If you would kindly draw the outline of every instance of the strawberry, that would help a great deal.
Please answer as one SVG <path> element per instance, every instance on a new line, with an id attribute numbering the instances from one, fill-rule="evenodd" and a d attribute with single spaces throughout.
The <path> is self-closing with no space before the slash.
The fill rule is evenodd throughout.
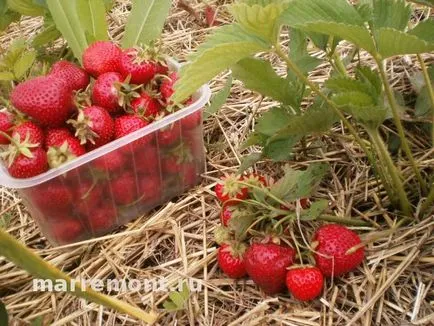
<path id="1" fill-rule="evenodd" d="M 159 156 L 157 148 L 154 146 L 145 146 L 137 150 L 134 154 L 134 159 L 136 171 L 143 174 L 159 174 L 160 167 L 159 166 Z"/>
<path id="2" fill-rule="evenodd" d="M 263 175 L 255 174 L 257 173 L 252 173 L 248 175 L 242 177 L 243 182 L 247 183 L 250 185 L 257 187 L 267 187 L 268 184 L 266 179 Z"/>
<path id="3" fill-rule="evenodd" d="M 0 112 L 0 132 L 7 133 L 5 134 L 11 135 L 11 130 L 14 124 L 14 120 L 13 115 L 7 112 L 1 111 Z M 10 143 L 9 139 L 5 137 L 0 133 L 0 145 L 6 145 Z"/>
<path id="4" fill-rule="evenodd" d="M 11 176 L 17 178 L 29 178 L 38 175 L 47 171 L 48 169 L 47 154 L 42 148 L 38 147 L 30 151 L 30 153 L 26 154 L 21 153 L 16 156 L 10 164 L 8 168 L 8 171 Z"/>
<path id="5" fill-rule="evenodd" d="M 149 124 L 148 122 L 135 115 L 125 115 L 117 117 L 114 121 L 114 130 L 115 140 L 123 137 L 145 127 Z M 143 144 L 149 143 L 152 139 L 153 134 L 142 137 L 139 141 Z"/>
<path id="6" fill-rule="evenodd" d="M 361 241 L 358 234 L 344 226 L 333 224 L 329 224 L 321 227 L 317 230 L 313 238 L 313 242 L 312 246 L 315 251 L 315 257 L 316 265 L 326 277 L 334 277 L 339 276 L 355 269 L 360 265 L 364 258 L 364 248 L 361 244 Z"/>
<path id="7" fill-rule="evenodd" d="M 153 79 L 159 69 L 156 62 L 152 60 L 152 55 L 149 55 L 146 51 L 134 48 L 131 48 L 124 51 L 121 56 L 120 60 L 119 71 L 122 75 L 124 79 L 130 76 L 132 83 L 137 84 L 146 84 Z"/>
<path id="8" fill-rule="evenodd" d="M 174 93 L 174 85 L 178 78 L 178 76 L 176 72 L 172 72 L 168 77 L 164 78 L 160 86 L 160 92 L 163 100 L 167 103 L 169 103 L 169 99 Z"/>
<path id="9" fill-rule="evenodd" d="M 139 185 L 141 200 L 143 202 L 150 206 L 154 205 L 160 201 L 162 196 L 161 187 L 160 177 L 157 175 L 143 175 L 139 181 Z"/>
<path id="10" fill-rule="evenodd" d="M 192 163 L 185 163 L 183 169 L 182 180 L 184 188 L 185 187 L 191 187 L 197 184 L 199 180 L 199 175 L 195 165 L 194 162 L 190 162 Z"/>
<path id="11" fill-rule="evenodd" d="M 236 279 L 241 278 L 247 275 L 244 261 L 243 256 L 246 250 L 246 245 L 242 243 L 235 243 L 231 245 L 225 243 L 218 249 L 218 253 L 217 258 L 219 266 L 224 273 L 231 278 Z"/>
<path id="12" fill-rule="evenodd" d="M 49 74 L 63 79 L 66 81 L 71 90 L 76 91 L 84 89 L 89 85 L 90 80 L 88 75 L 83 69 L 76 65 L 72 63 L 65 60 L 62 60 L 57 62 L 53 65 Z"/>
<path id="13" fill-rule="evenodd" d="M 70 190 L 63 183 L 56 179 L 52 180 L 43 184 L 43 186 L 36 187 L 29 192 L 29 197 L 33 203 L 41 212 L 52 220 L 57 221 L 60 217 L 56 214 L 63 213 L 69 213 L 72 207 L 72 203 L 74 198 Z"/>
<path id="14" fill-rule="evenodd" d="M 47 127 L 58 127 L 64 124 L 71 113 L 72 103 L 72 92 L 66 81 L 56 76 L 48 76 L 44 77 L 37 77 L 26 81 L 17 85 L 13 90 L 11 94 L 11 101 L 15 108 L 26 114 L 42 126 Z"/>
<path id="15" fill-rule="evenodd" d="M 192 113 L 186 117 L 182 119 L 181 120 L 181 126 L 183 130 L 187 130 L 196 128 L 201 122 L 202 120 L 202 110 L 199 110 Z"/>
<path id="16" fill-rule="evenodd" d="M 124 156 L 120 150 L 116 150 L 102 156 L 98 158 L 93 161 L 93 167 L 100 171 L 106 171 L 110 174 L 112 174 L 122 169 L 124 165 L 125 161 L 125 160 Z"/>
<path id="17" fill-rule="evenodd" d="M 223 203 L 229 201 L 228 205 L 231 203 L 235 204 L 238 203 L 238 200 L 245 200 L 248 196 L 248 188 L 238 182 L 243 181 L 243 178 L 234 174 L 230 175 L 227 175 L 221 178 L 215 187 L 215 192 L 218 199 Z"/>
<path id="18" fill-rule="evenodd" d="M 246 252 L 244 256 L 246 270 L 248 274 L 257 285 L 267 294 L 272 295 L 282 291 L 285 287 L 285 283 L 287 268 L 292 265 L 295 258 L 295 252 L 292 248 L 283 246 L 273 243 L 253 243 Z"/>
<path id="19" fill-rule="evenodd" d="M 56 168 L 63 164 L 68 162 L 86 153 L 85 149 L 80 143 L 80 141 L 71 134 L 68 129 L 62 128 L 52 129 L 47 132 L 45 143 L 47 150 L 48 161 L 51 168 Z"/>
<path id="20" fill-rule="evenodd" d="M 75 128 L 75 135 L 80 141 L 82 145 L 86 144 L 86 149 L 89 151 L 102 146 L 108 143 L 113 139 L 114 133 L 114 122 L 110 115 L 104 108 L 97 106 L 90 106 L 78 111 L 79 112 L 76 120 L 71 120 L 67 121 Z"/>
<path id="21" fill-rule="evenodd" d="M 117 45 L 109 41 L 96 41 L 85 50 L 83 54 L 83 65 L 87 73 L 91 75 L 96 78 L 105 73 L 112 72 L 118 72 L 119 70 L 120 63 L 122 51 Z"/>
<path id="22" fill-rule="evenodd" d="M 77 212 L 81 214 L 86 216 L 90 216 L 90 213 L 94 211 L 94 210 L 99 204 L 103 198 L 103 189 L 93 182 L 89 181 L 84 181 L 86 182 L 81 183 L 75 188 L 74 195 L 74 202 L 76 203 L 74 206 Z"/>
<path id="23" fill-rule="evenodd" d="M 120 205 L 127 205 L 132 203 L 138 199 L 138 193 L 136 183 L 136 178 L 132 173 L 128 172 L 123 172 L 119 177 L 115 179 L 110 181 L 111 192 L 112 192 L 115 202 Z"/>
<path id="24" fill-rule="evenodd" d="M 167 75 L 169 71 L 169 67 L 168 67 L 167 63 L 161 60 L 157 62 L 157 74 L 162 75 Z"/>
<path id="25" fill-rule="evenodd" d="M 153 119 L 158 114 L 160 110 L 160 106 L 158 102 L 145 92 L 140 93 L 140 97 L 136 98 L 131 101 L 131 107 L 134 114 L 143 118 L 148 119 Z"/>
<path id="26" fill-rule="evenodd" d="M 73 218 L 65 217 L 59 221 L 50 225 L 52 236 L 58 244 L 68 244 L 76 241 L 83 236 L 85 231 L 83 225 L 79 220 Z"/>
<path id="27" fill-rule="evenodd" d="M 314 299 L 320 295 L 322 291 L 324 280 L 323 274 L 321 272 L 317 267 L 298 267 L 289 269 L 286 276 L 286 284 L 288 289 L 295 299 L 302 301 L 309 301 Z"/>
<path id="28" fill-rule="evenodd" d="M 117 211 L 115 207 L 111 204 L 108 203 L 96 208 L 88 215 L 88 224 L 90 228 L 94 234 L 99 235 L 103 234 L 116 225 Z"/>
<path id="29" fill-rule="evenodd" d="M 157 136 L 158 142 L 160 146 L 167 147 L 173 146 L 179 143 L 181 136 L 181 130 L 179 122 L 176 122 L 172 124 L 162 128 L 158 130 Z"/>
<path id="30" fill-rule="evenodd" d="M 30 143 L 43 147 L 45 138 L 43 130 L 33 122 L 28 121 L 20 124 L 15 127 L 12 132 L 12 137 L 18 141 L 22 142 L 26 140 Z"/>
<path id="31" fill-rule="evenodd" d="M 193 157 L 192 157 L 188 147 L 181 144 L 181 145 L 170 151 L 161 159 L 161 167 L 163 172 L 167 174 L 178 174 L 182 172 L 184 167 L 184 163 L 188 163 L 193 161 Z"/>
<path id="32" fill-rule="evenodd" d="M 220 215 L 221 220 L 222 224 L 226 227 L 228 226 L 233 214 L 233 212 L 236 206 L 234 205 L 228 205 L 228 202 L 224 202 L 222 208 Z"/>
<path id="33" fill-rule="evenodd" d="M 121 84 L 123 80 L 121 74 L 114 72 L 106 72 L 108 73 L 101 74 L 96 81 L 93 87 L 92 94 L 92 100 L 95 105 L 103 107 L 111 114 L 120 112 L 121 108 L 120 102 L 121 102 L 120 84 Z"/>

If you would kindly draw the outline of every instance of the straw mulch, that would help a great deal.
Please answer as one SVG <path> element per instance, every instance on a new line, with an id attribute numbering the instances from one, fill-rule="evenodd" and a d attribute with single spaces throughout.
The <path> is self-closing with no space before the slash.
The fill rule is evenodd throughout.
<path id="1" fill-rule="evenodd" d="M 146 279 L 164 277 L 177 284 L 179 280 L 191 279 L 202 284 L 202 291 L 191 295 L 185 310 L 174 313 L 162 312 L 158 324 L 165 325 L 432 325 L 434 318 L 434 289 L 433 284 L 434 248 L 434 217 L 423 220 L 417 220 L 393 233 L 387 232 L 397 221 L 397 217 L 385 209 L 384 194 L 369 172 L 369 167 L 342 127 L 337 126 L 325 136 L 308 140 L 309 151 L 306 157 L 300 150 L 290 164 L 298 169 L 314 161 L 328 161 L 332 172 L 316 196 L 329 199 L 333 213 L 339 216 L 353 216 L 368 221 L 370 226 L 357 229 L 367 238 L 378 238 L 367 246 L 367 259 L 358 270 L 338 280 L 327 280 L 322 298 L 306 304 L 295 301 L 287 293 L 274 298 L 264 296 L 250 280 L 233 281 L 223 276 L 216 264 L 216 245 L 213 239 L 213 231 L 219 224 L 219 207 L 212 190 L 216 179 L 224 172 L 235 172 L 242 156 L 248 154 L 237 149 L 254 126 L 256 117 L 274 104 L 245 89 L 240 82 L 235 81 L 230 99 L 217 115 L 206 121 L 204 126 L 207 151 L 207 170 L 201 185 L 150 213 L 137 219 L 116 233 L 78 245 L 54 249 L 44 239 L 15 192 L 10 189 L 0 188 L 0 214 L 11 218 L 6 229 L 49 262 L 67 272 L 73 277 L 107 279 Z M 31 276 L 8 262 L 0 258 L 0 296 L 17 325 L 26 324 L 41 315 L 47 325 L 138 325 L 136 320 L 106 308 L 64 294 L 31 292 Z M 210 29 L 200 27 L 192 16 L 174 6 L 163 36 L 166 53 L 182 59 L 199 44 Z M 139 293 L 131 292 L 111 293 L 118 298 L 148 310 L 150 306 L 157 310 L 167 298 L 167 292 Z M 418 69 L 413 57 L 391 61 L 387 66 L 397 89 L 408 90 L 408 75 Z M 0 42 L 4 46 L 17 36 L 34 34 L 41 27 L 40 19 L 26 19 L 2 36 Z M 128 9 L 128 1 L 120 1 L 110 15 L 110 28 L 116 40 L 120 35 Z M 433 166 L 433 152 L 426 153 L 427 141 L 415 132 L 413 142 L 421 149 L 416 158 L 426 166 Z M 274 177 L 281 175 L 280 164 L 260 162 L 255 169 Z M 319 223 L 314 222 L 296 227 L 295 231 L 308 240 Z M 311 77 L 317 81 L 325 80 L 331 68 L 323 64 Z M 210 83 L 214 92 L 222 87 L 227 76 L 220 76 Z M 229 16 L 222 8 L 218 17 L 223 21 L 229 21 Z M 199 9 L 204 7 L 198 1 L 191 1 Z"/>

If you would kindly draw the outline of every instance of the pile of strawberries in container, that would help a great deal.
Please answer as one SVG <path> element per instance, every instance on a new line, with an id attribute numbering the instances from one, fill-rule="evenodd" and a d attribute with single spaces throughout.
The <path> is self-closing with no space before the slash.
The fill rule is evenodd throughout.
<path id="1" fill-rule="evenodd" d="M 31 178 L 61 166 L 103 146 L 126 136 L 162 119 L 192 103 L 192 98 L 182 105 L 176 105 L 170 101 L 177 75 L 153 49 L 122 49 L 110 41 L 96 41 L 83 52 L 83 68 L 73 63 L 63 60 L 54 64 L 47 75 L 26 80 L 14 87 L 10 96 L 10 107 L 0 112 L 0 142 L 3 146 L 2 154 L 9 174 L 16 179 Z M 144 212 L 143 206 L 149 209 L 197 183 L 203 164 L 203 145 L 200 109 L 189 115 L 127 144 L 113 146 L 113 150 L 40 185 L 21 190 L 30 210 L 50 240 L 55 243 L 67 243 L 104 233 L 116 226 L 124 223 Z"/>
<path id="2" fill-rule="evenodd" d="M 272 295 L 282 292 L 287 288 L 294 298 L 303 301 L 313 300 L 322 293 L 324 277 L 337 277 L 356 269 L 364 259 L 364 245 L 359 238 L 358 234 L 344 226 L 336 224 L 327 224 L 318 228 L 314 234 L 309 244 L 301 243 L 299 239 L 294 238 L 296 226 L 291 222 L 283 224 L 284 228 L 280 234 L 272 228 L 272 222 L 277 223 L 285 216 L 279 216 L 272 218 L 250 219 L 249 215 L 255 214 L 256 209 L 251 207 L 254 197 L 253 192 L 259 193 L 269 187 L 267 180 L 264 176 L 252 174 L 245 176 L 227 175 L 221 179 L 215 188 L 216 195 L 222 204 L 221 218 L 222 226 L 218 227 L 215 232 L 216 242 L 220 244 L 218 252 L 218 263 L 223 272 L 231 278 L 238 279 L 248 276 L 268 295 Z M 288 203 L 277 208 L 283 211 L 295 210 L 296 203 Z M 306 209 L 309 205 L 309 199 L 303 198 L 299 200 L 300 209 Z"/>

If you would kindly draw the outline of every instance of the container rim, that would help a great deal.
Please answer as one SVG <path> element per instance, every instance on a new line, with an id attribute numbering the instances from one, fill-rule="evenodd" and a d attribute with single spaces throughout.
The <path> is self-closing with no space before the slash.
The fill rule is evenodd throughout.
<path id="1" fill-rule="evenodd" d="M 10 176 L 5 166 L 0 163 L 0 185 L 11 188 L 20 189 L 32 187 L 46 182 L 98 158 L 128 144 L 142 137 L 154 132 L 167 126 L 203 108 L 209 100 L 211 96 L 211 91 L 208 85 L 204 84 L 193 96 L 194 102 L 190 105 L 181 110 L 171 114 L 166 117 L 124 137 L 111 142 L 71 161 L 57 168 L 51 169 L 44 173 L 30 178 L 22 179 L 14 178 Z M 167 58 L 170 69 L 179 70 L 181 64 L 171 58 Z"/>

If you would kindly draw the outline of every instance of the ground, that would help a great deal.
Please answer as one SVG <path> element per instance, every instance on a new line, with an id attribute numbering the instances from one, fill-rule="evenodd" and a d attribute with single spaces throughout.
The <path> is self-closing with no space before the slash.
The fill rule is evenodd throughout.
<path id="1" fill-rule="evenodd" d="M 18 193 L 10 189 L 0 188 L 0 215 L 11 217 L 6 226 L 7 230 L 48 261 L 74 277 L 106 279 L 146 279 L 164 277 L 177 284 L 179 280 L 193 279 L 202 285 L 202 291 L 192 294 L 185 309 L 175 313 L 162 311 L 157 325 L 408 325 L 432 325 L 434 318 L 434 289 L 433 285 L 434 245 L 434 217 L 415 221 L 393 233 L 388 232 L 399 218 L 385 209 L 381 191 L 369 172 L 365 159 L 356 146 L 347 136 L 342 126 L 338 125 L 323 137 L 308 139 L 308 146 L 315 148 L 306 155 L 298 151 L 290 165 L 299 168 L 316 161 L 330 162 L 332 172 L 315 197 L 328 199 L 331 204 L 331 212 L 337 216 L 353 216 L 369 222 L 369 226 L 355 229 L 375 240 L 367 245 L 367 257 L 360 268 L 339 280 L 327 280 L 322 297 L 310 303 L 299 303 L 286 294 L 268 298 L 249 280 L 234 281 L 227 278 L 218 269 L 215 258 L 217 246 L 213 238 L 213 231 L 219 224 L 219 205 L 213 194 L 214 183 L 223 173 L 237 171 L 242 156 L 249 153 L 238 149 L 254 126 L 256 117 L 274 104 L 270 101 L 245 89 L 240 82 L 235 80 L 230 98 L 218 114 L 205 121 L 204 126 L 207 156 L 207 167 L 202 184 L 183 195 L 132 222 L 112 234 L 77 245 L 53 249 L 41 234 L 22 203 Z M 31 291 L 32 277 L 0 257 L 0 298 L 6 305 L 10 315 L 18 325 L 42 316 L 48 325 L 138 325 L 134 319 L 98 305 L 76 299 L 70 295 Z M 192 16 L 177 8 L 174 0 L 174 7 L 165 28 L 163 40 L 166 53 L 183 60 L 203 39 L 210 29 L 199 26 Z M 145 309 L 159 309 L 167 298 L 167 292 L 141 293 L 128 291 L 114 296 Z M 390 61 L 387 67 L 396 87 L 404 90 L 408 88 L 408 74 L 418 69 L 412 57 Z M 0 43 L 5 47 L 15 36 L 35 34 L 41 24 L 40 19 L 26 19 L 1 36 Z M 128 1 L 120 1 L 110 15 L 110 32 L 115 40 L 120 37 L 127 10 Z M 254 169 L 273 177 L 281 175 L 281 164 L 260 161 Z M 309 239 L 319 222 L 310 222 L 299 226 L 299 232 Z M 317 81 L 324 80 L 330 67 L 323 65 L 310 77 Z M 221 75 L 209 84 L 215 92 L 222 87 L 228 75 Z M 433 164 L 432 156 L 420 152 L 416 158 L 427 164 Z M 222 8 L 218 18 L 223 22 L 230 19 Z M 193 0 L 195 8 L 199 10 L 205 5 Z M 215 4 L 223 2 L 214 0 L 207 3 Z M 425 57 L 432 60 L 434 55 Z"/>

